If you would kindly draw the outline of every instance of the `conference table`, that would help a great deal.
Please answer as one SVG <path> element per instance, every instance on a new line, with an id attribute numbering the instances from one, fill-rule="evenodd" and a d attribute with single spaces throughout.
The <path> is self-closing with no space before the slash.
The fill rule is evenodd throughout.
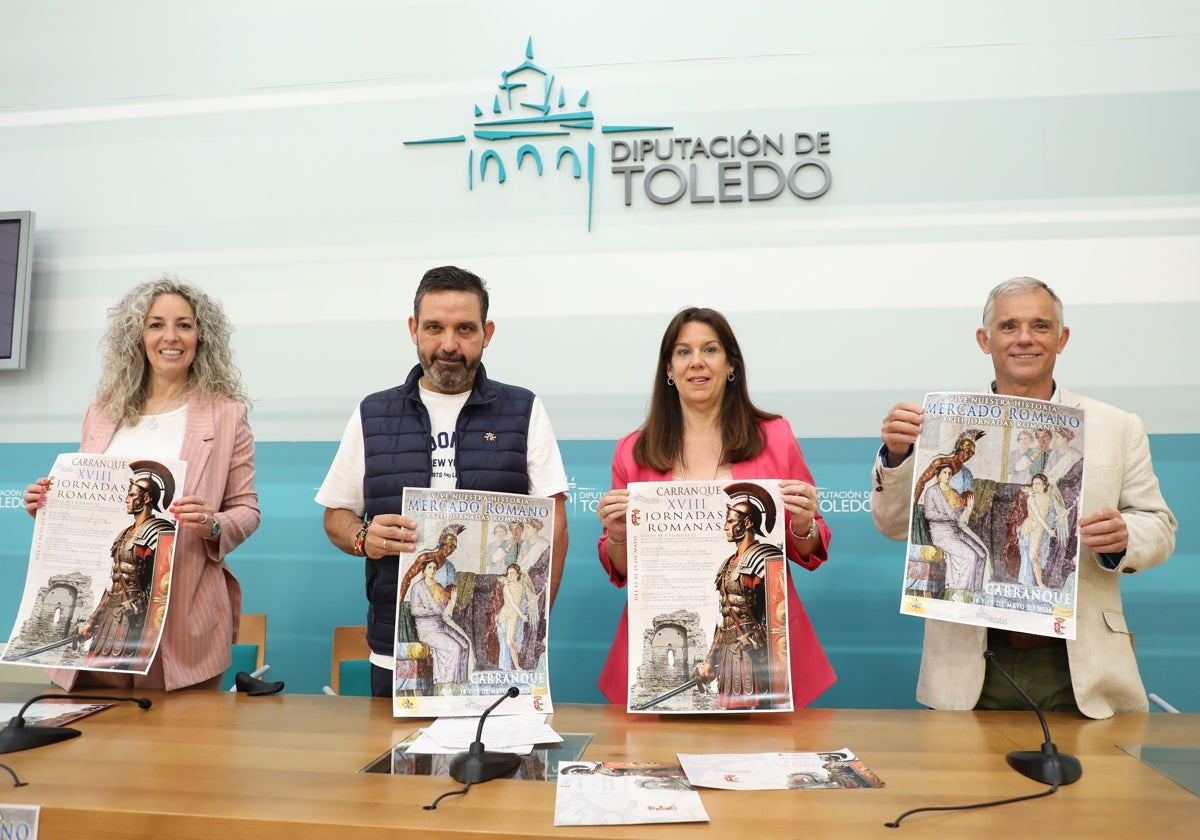
<path id="1" fill-rule="evenodd" d="M 885 782 L 883 788 L 755 791 L 700 790 L 710 822 L 654 825 L 554 827 L 555 782 L 501 779 L 473 786 L 466 795 L 447 798 L 433 811 L 422 807 L 462 785 L 447 777 L 359 773 L 427 721 L 393 717 L 386 699 L 289 694 L 255 697 L 225 692 L 148 693 L 154 704 L 148 711 L 123 702 L 74 722 L 82 736 L 44 747 L 0 756 L 28 785 L 18 789 L 0 772 L 0 804 L 38 804 L 41 838 L 312 838 L 348 840 L 400 837 L 724 838 L 931 837 L 1009 838 L 1024 830 L 1055 837 L 1194 837 L 1200 830 L 1200 798 L 1117 746 L 1200 747 L 1200 714 L 1127 714 L 1099 722 L 1064 713 L 1047 715 L 1054 742 L 1082 761 L 1083 778 L 1047 797 L 993 808 L 913 814 L 896 829 L 884 826 L 909 808 L 947 806 L 1026 795 L 1048 789 L 1007 767 L 1008 751 L 1041 748 L 1042 730 L 1033 713 L 807 709 L 796 712 L 723 716 L 628 714 L 621 707 L 558 703 L 550 722 L 559 733 L 591 733 L 583 760 L 673 762 L 677 753 L 815 752 L 849 748 Z M 32 686 L 0 685 L 0 701 L 17 702 L 38 693 Z"/>

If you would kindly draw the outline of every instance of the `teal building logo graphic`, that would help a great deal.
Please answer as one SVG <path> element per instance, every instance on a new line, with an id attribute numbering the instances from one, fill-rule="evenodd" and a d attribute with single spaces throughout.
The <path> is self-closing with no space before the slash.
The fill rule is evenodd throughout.
<path id="1" fill-rule="evenodd" d="M 482 185 L 493 171 L 497 183 L 504 184 L 511 166 L 520 171 L 528 164 L 539 178 L 544 175 L 547 159 L 552 160 L 554 172 L 563 172 L 565 162 L 568 177 L 583 184 L 585 191 L 587 229 L 591 230 L 595 185 L 596 150 L 590 136 L 596 125 L 595 115 L 589 106 L 589 91 L 583 90 L 576 99 L 568 99 L 567 88 L 556 76 L 534 62 L 533 40 L 528 38 L 524 60 L 512 69 L 501 71 L 501 80 L 493 96 L 489 115 L 476 103 L 472 136 L 486 145 L 477 157 L 475 148 L 468 149 L 467 187 L 473 191 L 477 177 Z M 636 132 L 652 133 L 671 131 L 671 126 L 640 125 L 636 126 L 607 125 L 600 128 L 602 134 Z M 467 143 L 467 136 L 459 135 L 404 141 L 406 146 L 454 143 Z"/>
<path id="2" fill-rule="evenodd" d="M 807 202 L 827 194 L 832 184 L 832 172 L 826 160 L 832 151 L 830 131 L 757 132 L 751 131 L 710 136 L 675 136 L 671 125 L 597 124 L 588 90 L 572 92 L 551 72 L 535 63 L 532 36 L 527 42 L 523 61 L 503 72 L 486 111 L 476 102 L 470 141 L 465 134 L 403 141 L 405 146 L 460 144 L 467 146 L 467 188 L 471 191 L 490 180 L 503 185 L 512 172 L 534 172 L 539 177 L 558 174 L 581 185 L 588 232 L 592 227 L 597 162 L 596 133 L 610 136 L 608 154 L 611 172 L 621 186 L 625 207 L 633 206 L 636 186 L 653 205 L 671 205 L 685 199 L 691 204 L 719 204 L 764 202 L 786 194 Z"/>

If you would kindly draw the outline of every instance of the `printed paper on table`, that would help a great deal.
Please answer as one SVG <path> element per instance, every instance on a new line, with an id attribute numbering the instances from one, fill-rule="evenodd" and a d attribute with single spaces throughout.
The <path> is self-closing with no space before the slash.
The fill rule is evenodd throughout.
<path id="1" fill-rule="evenodd" d="M 628 762 L 559 762 L 554 825 L 610 825 L 685 822 L 705 822 L 709 820 L 698 793 L 688 781 L 678 764 L 644 764 Z"/>
<path id="2" fill-rule="evenodd" d="M 985 394 L 947 392 L 926 394 L 921 435 L 916 446 L 909 533 L 900 612 L 904 614 L 1074 640 L 1076 631 L 1080 504 L 1084 478 L 1085 411 L 1051 402 Z"/>
<path id="3" fill-rule="evenodd" d="M 678 758 L 690 782 L 698 787 L 734 790 L 821 789 L 830 788 L 870 788 L 883 787 L 885 783 L 849 749 L 815 753 L 703 754 L 677 754 Z"/>
<path id="4" fill-rule="evenodd" d="M 399 587 L 396 622 L 394 716 L 424 717 L 478 715 L 514 685 L 521 694 L 500 704 L 493 714 L 552 712 L 547 646 L 555 500 L 514 494 L 405 488 L 402 513 L 418 521 L 417 551 L 400 555 Z"/>
<path id="5" fill-rule="evenodd" d="M 46 699 L 28 707 L 23 716 L 26 726 L 35 726 L 58 727 L 111 707 L 114 703 L 80 703 L 62 702 Z M 0 720 L 9 721 L 17 715 L 26 703 L 6 703 L 0 703 Z M 70 700 L 69 695 L 63 695 L 65 700 Z M 0 838 L 4 838 L 4 834 L 0 831 Z"/>

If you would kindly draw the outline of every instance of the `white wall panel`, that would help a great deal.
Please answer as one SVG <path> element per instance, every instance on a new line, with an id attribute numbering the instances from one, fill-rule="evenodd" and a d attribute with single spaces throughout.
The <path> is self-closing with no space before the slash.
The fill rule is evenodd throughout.
<path id="1" fill-rule="evenodd" d="M 1193 164 L 1200 131 L 1200 11 L 1189 3 L 761 3 L 740 11 L 716 2 L 626 7 L 552 3 L 298 2 L 171 4 L 131 2 L 4 3 L 8 45 L 0 58 L 0 205 L 39 212 L 29 370 L 0 376 L 0 420 L 8 441 L 72 441 L 97 374 L 95 352 L 105 309 L 131 285 L 163 271 L 180 274 L 223 299 L 237 325 L 236 350 L 256 402 L 255 431 L 263 440 L 328 440 L 361 394 L 398 380 L 414 357 L 403 326 L 416 279 L 430 265 L 452 262 L 473 268 L 491 282 L 499 331 L 486 359 L 495 376 L 534 386 L 550 404 L 562 437 L 614 437 L 639 421 L 658 337 L 668 317 L 683 304 L 712 305 L 731 314 L 748 344 L 756 393 L 772 408 L 813 405 L 826 394 L 850 395 L 809 416 L 802 435 L 873 435 L 882 409 L 902 395 L 985 383 L 988 371 L 972 337 L 985 290 L 1005 276 L 1034 273 L 1059 289 L 1075 332 L 1059 373 L 1078 390 L 1101 391 L 1144 414 L 1153 433 L 1200 431 L 1197 365 L 1162 365 L 1163 359 L 1198 357 L 1196 332 L 1169 329 L 1200 309 L 1200 169 Z M 675 137 L 830 131 L 833 188 L 819 200 L 656 206 L 637 188 L 627 208 L 609 157 L 613 135 L 587 134 L 597 152 L 592 231 L 584 223 L 584 187 L 559 172 L 538 178 L 511 165 L 508 183 L 466 183 L 467 151 L 483 143 L 413 148 L 405 140 L 470 131 L 472 105 L 488 108 L 501 70 L 517 64 L 531 36 L 536 62 L 557 74 L 572 98 L 587 90 L 599 124 L 666 123 Z M 915 365 L 933 323 L 952 349 L 924 372 Z M 716 183 L 712 162 L 700 161 L 707 191 Z"/>

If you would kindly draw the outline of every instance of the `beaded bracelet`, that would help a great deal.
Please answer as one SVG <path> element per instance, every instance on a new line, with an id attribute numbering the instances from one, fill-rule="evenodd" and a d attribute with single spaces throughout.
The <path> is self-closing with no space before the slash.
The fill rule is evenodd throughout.
<path id="1" fill-rule="evenodd" d="M 352 552 L 355 556 L 365 556 L 365 541 L 371 520 L 368 519 L 363 521 L 362 525 L 355 538 L 353 543 Z"/>

